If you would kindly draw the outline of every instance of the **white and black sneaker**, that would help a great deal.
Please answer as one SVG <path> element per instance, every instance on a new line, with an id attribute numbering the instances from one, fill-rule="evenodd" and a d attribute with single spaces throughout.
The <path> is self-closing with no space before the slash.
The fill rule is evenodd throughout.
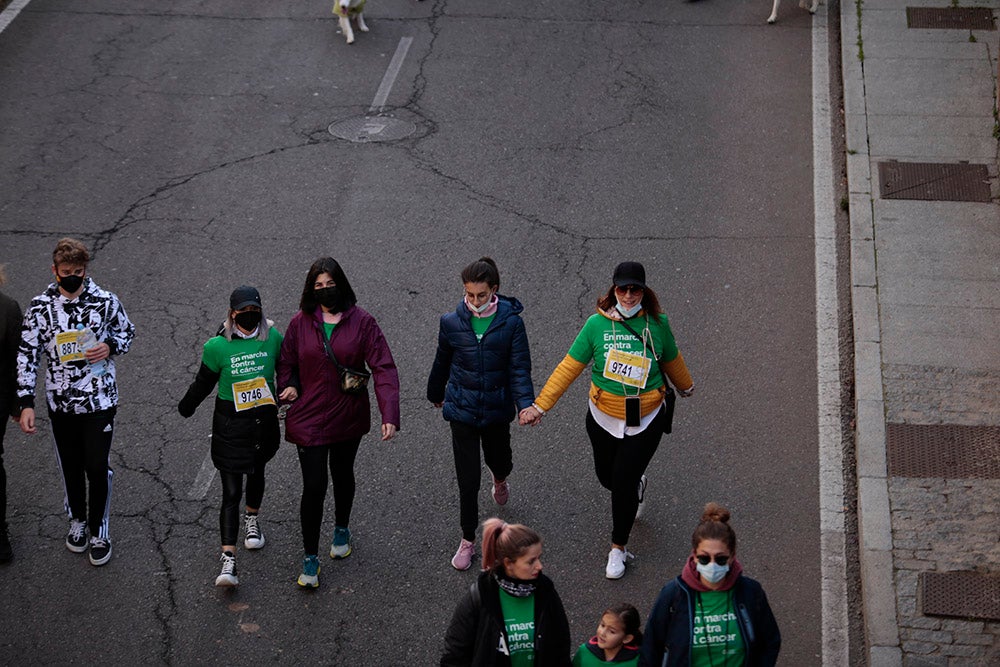
<path id="1" fill-rule="evenodd" d="M 265 543 L 265 538 L 258 522 L 258 515 L 244 514 L 245 530 L 245 547 L 250 550 L 261 549 Z"/>
<path id="2" fill-rule="evenodd" d="M 605 577 L 609 579 L 619 579 L 624 575 L 626 568 L 626 563 L 634 558 L 634 555 L 629 552 L 625 549 L 614 548 L 609 552 L 606 567 Z"/>
<path id="3" fill-rule="evenodd" d="M 221 571 L 215 582 L 216 587 L 234 587 L 238 585 L 239 581 L 238 579 L 235 555 L 232 552 L 224 551 L 220 558 L 222 564 Z"/>
<path id="4" fill-rule="evenodd" d="M 101 566 L 107 563 L 111 559 L 112 551 L 112 547 L 110 539 L 95 537 L 91 537 L 89 544 L 89 553 L 88 555 L 90 563 L 95 566 Z"/>
<path id="5" fill-rule="evenodd" d="M 69 529 L 65 543 L 68 550 L 75 553 L 82 553 L 88 550 L 87 531 L 87 524 L 83 521 L 71 519 Z"/>

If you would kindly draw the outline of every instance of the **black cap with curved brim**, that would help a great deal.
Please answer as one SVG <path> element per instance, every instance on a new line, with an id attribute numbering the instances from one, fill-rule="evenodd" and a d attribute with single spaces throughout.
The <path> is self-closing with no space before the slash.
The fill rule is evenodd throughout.
<path id="1" fill-rule="evenodd" d="M 262 304 L 260 295 L 257 289 L 253 287 L 244 285 L 237 288 L 232 292 L 230 299 L 230 308 L 233 310 L 240 310 L 249 306 L 256 306 L 262 309 Z"/>
<path id="2" fill-rule="evenodd" d="M 618 287 L 623 287 L 633 285 L 646 288 L 644 267 L 641 263 L 632 261 L 621 262 L 615 269 L 613 276 L 613 284 Z"/>

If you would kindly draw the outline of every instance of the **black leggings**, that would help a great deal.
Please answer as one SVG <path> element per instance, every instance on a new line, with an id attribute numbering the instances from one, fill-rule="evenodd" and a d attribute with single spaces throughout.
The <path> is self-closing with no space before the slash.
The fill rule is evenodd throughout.
<path id="1" fill-rule="evenodd" d="M 612 492 L 612 543 L 623 546 L 627 544 L 630 533 L 638 508 L 638 483 L 657 449 L 663 430 L 663 408 L 643 432 L 619 439 L 607 432 L 596 422 L 588 409 L 586 420 L 586 429 L 592 445 L 595 471 L 601 485 Z"/>
<path id="2" fill-rule="evenodd" d="M 109 459 L 116 408 L 101 411 L 81 414 L 48 411 L 55 442 L 58 463 L 63 476 L 65 491 L 65 507 L 71 519 L 87 522 L 92 537 L 109 538 L 109 517 L 113 472 L 109 464 Z"/>
<path id="3" fill-rule="evenodd" d="M 223 495 L 219 518 L 221 541 L 222 545 L 235 545 L 240 527 L 240 506 L 243 493 L 243 474 L 220 471 Z M 255 467 L 255 473 L 247 474 L 246 497 L 246 506 L 254 508 L 260 508 L 265 490 L 265 470 L 264 463 L 258 463 Z"/>
<path id="4" fill-rule="evenodd" d="M 300 517 L 304 551 L 308 556 L 317 554 L 328 481 L 327 466 L 333 483 L 335 507 L 335 527 L 348 527 L 355 491 L 354 462 L 362 437 L 358 437 L 352 440 L 316 446 L 298 446 L 297 450 L 303 479 L 303 489 L 300 507 Z"/>
<path id="5" fill-rule="evenodd" d="M 479 451 L 481 446 L 485 462 L 494 477 L 498 479 L 506 479 L 513 467 L 510 440 L 510 426 L 506 423 L 493 424 L 480 428 L 457 422 L 450 422 L 455 466 L 459 489 L 460 509 L 460 523 L 464 539 L 474 542 L 478 519 L 478 497 L 482 475 Z"/>

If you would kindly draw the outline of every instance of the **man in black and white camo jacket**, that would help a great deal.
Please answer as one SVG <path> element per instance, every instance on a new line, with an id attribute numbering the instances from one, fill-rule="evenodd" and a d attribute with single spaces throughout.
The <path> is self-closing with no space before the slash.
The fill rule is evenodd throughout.
<path id="1" fill-rule="evenodd" d="M 32 300 L 25 313 L 17 359 L 19 423 L 23 432 L 30 435 L 36 433 L 34 393 L 42 352 L 47 358 L 45 391 L 58 462 L 65 484 L 65 508 L 71 520 L 65 546 L 77 554 L 87 552 L 90 562 L 97 567 L 111 559 L 109 527 L 110 502 L 113 474 L 109 461 L 118 396 L 114 358 L 128 351 L 135 330 L 116 295 L 99 287 L 87 275 L 89 252 L 81 242 L 65 238 L 59 241 L 53 253 L 53 272 L 57 279 L 43 293 Z M 93 331 L 98 343 L 85 351 L 78 346 L 78 330 L 80 325 Z"/>

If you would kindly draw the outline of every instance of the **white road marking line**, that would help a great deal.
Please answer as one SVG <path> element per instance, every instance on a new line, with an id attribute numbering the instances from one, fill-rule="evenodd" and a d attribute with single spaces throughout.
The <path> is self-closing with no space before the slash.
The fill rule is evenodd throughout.
<path id="1" fill-rule="evenodd" d="M 821 568 L 822 665 L 836 666 L 849 664 L 849 649 L 846 574 L 844 496 L 841 420 L 837 271 L 836 218 L 832 146 L 828 26 L 828 5 L 823 2 L 823 10 L 813 15 L 812 34 L 812 72 L 814 213 L 817 349 L 819 473 Z"/>
<path id="2" fill-rule="evenodd" d="M 412 37 L 402 37 L 392 58 L 371 105 L 368 111 L 371 112 L 381 111 L 384 106 L 395 80 L 398 75 L 413 39 Z"/>
<path id="3" fill-rule="evenodd" d="M 23 9 L 27 6 L 30 0 L 13 0 L 0 14 L 0 33 L 2 33 L 19 13 Z"/>
<path id="4" fill-rule="evenodd" d="M 192 500 L 199 500 L 204 499 L 215 477 L 216 470 L 211 457 L 211 452 L 209 452 L 203 461 L 200 469 L 188 494 L 188 498 Z"/>

